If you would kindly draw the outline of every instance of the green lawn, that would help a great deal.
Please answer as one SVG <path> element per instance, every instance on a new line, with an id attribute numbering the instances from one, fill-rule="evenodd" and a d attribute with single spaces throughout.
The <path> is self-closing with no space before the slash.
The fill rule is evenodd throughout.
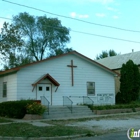
<path id="1" fill-rule="evenodd" d="M 19 136 L 26 137 L 47 137 L 62 136 L 66 136 L 80 134 L 87 134 L 94 133 L 89 130 L 77 127 L 65 126 L 61 125 L 53 126 L 39 127 L 31 125 L 33 124 L 23 123 L 10 123 L 12 124 L 0 125 L 0 136 L 8 136 L 21 137 Z"/>
<path id="2" fill-rule="evenodd" d="M 0 123 L 3 123 L 12 122 L 14 122 L 10 120 L 2 117 L 0 117 Z"/>

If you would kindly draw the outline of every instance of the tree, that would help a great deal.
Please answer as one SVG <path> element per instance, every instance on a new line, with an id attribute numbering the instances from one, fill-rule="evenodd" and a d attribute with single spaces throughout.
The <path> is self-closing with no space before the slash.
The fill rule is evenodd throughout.
<path id="1" fill-rule="evenodd" d="M 29 63 L 34 61 L 38 61 L 48 57 L 64 53 L 72 50 L 71 48 L 67 48 L 66 45 L 70 40 L 69 31 L 69 29 L 61 25 L 61 21 L 56 18 L 48 18 L 45 16 L 36 17 L 32 16 L 27 13 L 21 13 L 18 15 L 13 17 L 12 24 L 6 23 L 4 23 L 3 27 L 0 34 L 0 52 L 1 52 L 4 63 L 5 63 L 4 68 L 7 69 L 15 67 Z"/>
<path id="2" fill-rule="evenodd" d="M 1 30 L 0 37 L 0 51 L 2 56 L 3 54 L 3 59 L 9 59 L 10 55 L 10 54 L 14 54 L 22 49 L 23 41 L 21 38 L 21 36 L 20 32 L 19 32 L 17 27 L 12 25 L 13 24 L 11 24 L 4 22 L 3 27 Z"/>
<path id="3" fill-rule="evenodd" d="M 96 56 L 96 60 L 102 59 L 108 57 L 119 55 L 113 50 L 108 50 L 110 51 L 102 51 L 102 53 Z"/>
<path id="4" fill-rule="evenodd" d="M 73 49 L 71 48 L 66 48 L 62 49 L 61 48 L 53 50 L 52 54 L 51 52 L 49 56 L 50 57 L 63 54 L 66 53 L 73 51 Z"/>
<path id="5" fill-rule="evenodd" d="M 4 69 L 7 69 L 22 65 L 26 62 L 26 63 L 29 62 L 33 62 L 31 61 L 32 59 L 28 57 L 30 56 L 25 56 L 27 55 L 23 53 L 25 52 L 24 42 L 22 38 L 21 32 L 18 29 L 18 27 L 8 23 L 4 22 L 3 27 L 2 29 L 1 27 L 0 40 L 0 46 L 1 58 L 4 62 Z"/>
<path id="6" fill-rule="evenodd" d="M 140 75 L 138 67 L 136 64 L 134 64 L 132 60 L 129 60 L 127 63 L 122 65 L 121 71 L 120 86 L 120 93 L 117 94 L 116 99 L 117 97 L 117 102 L 120 103 L 131 103 L 129 102 L 134 101 L 138 100 L 139 96 L 140 86 Z"/>
<path id="7" fill-rule="evenodd" d="M 48 57 L 48 54 L 51 53 L 55 54 L 55 51 L 59 49 L 63 50 L 66 46 L 64 45 L 70 41 L 69 30 L 69 29 L 61 25 L 61 21 L 56 18 L 48 18 L 45 16 L 36 17 L 32 16 L 25 12 L 26 13 L 21 13 L 13 18 L 13 24 L 18 27 L 18 30 L 22 33 L 24 40 L 25 44 L 26 52 L 29 56 L 33 56 L 36 62 L 37 61 L 38 61 Z"/>
<path id="8" fill-rule="evenodd" d="M 24 56 L 23 54 L 17 55 L 15 57 L 15 55 L 11 53 L 9 56 L 9 58 L 5 64 L 4 65 L 4 70 L 6 70 L 16 67 L 20 66 L 33 62 L 33 58 L 30 57 L 25 54 Z"/>

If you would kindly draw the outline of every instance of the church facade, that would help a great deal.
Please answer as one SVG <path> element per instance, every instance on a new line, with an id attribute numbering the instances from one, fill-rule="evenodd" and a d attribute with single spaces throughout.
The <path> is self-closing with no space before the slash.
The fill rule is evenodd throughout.
<path id="1" fill-rule="evenodd" d="M 53 57 L 37 62 L 32 63 L 27 65 L 0 72 L 0 102 L 15 100 L 27 99 L 40 100 L 42 96 L 46 98 L 50 103 L 50 105 L 63 105 L 66 98 L 72 101 L 73 105 L 82 104 L 84 103 L 84 98 L 90 99 L 86 102 L 92 101 L 96 104 L 100 105 L 101 104 L 115 104 L 115 83 L 114 78 L 117 74 L 108 68 L 79 53 L 73 50 L 72 52 L 58 56 Z"/>

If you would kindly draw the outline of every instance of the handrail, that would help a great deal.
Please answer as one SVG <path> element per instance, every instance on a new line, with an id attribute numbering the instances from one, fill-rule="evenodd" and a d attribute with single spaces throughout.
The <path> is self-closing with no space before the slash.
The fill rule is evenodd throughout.
<path id="1" fill-rule="evenodd" d="M 50 102 L 48 100 L 45 96 L 40 96 L 41 100 L 41 104 L 45 106 L 47 106 L 47 111 L 49 116 L 49 106 Z"/>
<path id="2" fill-rule="evenodd" d="M 72 106 L 73 102 L 69 97 L 65 96 L 63 96 L 63 106 L 67 106 L 68 108 L 68 110 L 69 108 L 72 114 Z"/>
<path id="3" fill-rule="evenodd" d="M 93 107 L 94 102 L 91 98 L 87 96 L 83 96 L 83 104 L 90 105 L 92 105 Z"/>

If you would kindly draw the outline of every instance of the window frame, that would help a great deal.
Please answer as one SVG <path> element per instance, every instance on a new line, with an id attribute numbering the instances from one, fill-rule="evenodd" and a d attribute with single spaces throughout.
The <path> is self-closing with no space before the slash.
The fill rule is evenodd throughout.
<path id="1" fill-rule="evenodd" d="M 3 82 L 3 97 L 7 97 L 7 82 Z"/>
<path id="2" fill-rule="evenodd" d="M 89 80 L 86 84 L 87 92 L 87 95 L 90 96 L 95 96 L 95 82 L 90 82 Z M 88 85 L 89 84 L 93 83 L 91 84 L 93 84 L 93 88 L 89 88 Z M 89 92 L 87 91 L 91 90 L 93 91 L 93 94 L 89 94 Z"/>

